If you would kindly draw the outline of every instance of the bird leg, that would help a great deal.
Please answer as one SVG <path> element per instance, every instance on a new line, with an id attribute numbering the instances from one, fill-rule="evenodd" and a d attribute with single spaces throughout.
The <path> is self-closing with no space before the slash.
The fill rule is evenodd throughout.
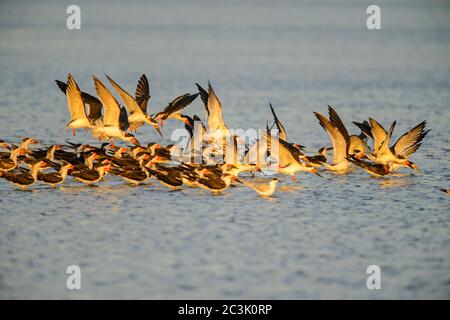
<path id="1" fill-rule="evenodd" d="M 293 176 L 292 174 L 291 179 L 292 181 L 298 183 L 300 183 L 294 174 Z"/>
<path id="2" fill-rule="evenodd" d="M 72 134 L 75 138 L 76 135 L 76 131 L 75 128 L 72 128 Z"/>

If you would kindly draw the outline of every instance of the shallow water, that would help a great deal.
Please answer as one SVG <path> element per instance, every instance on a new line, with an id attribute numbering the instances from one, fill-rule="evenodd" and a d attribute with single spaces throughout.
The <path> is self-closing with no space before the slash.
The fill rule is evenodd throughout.
<path id="1" fill-rule="evenodd" d="M 273 199 L 260 199 L 252 190 L 242 187 L 231 188 L 218 197 L 193 188 L 170 193 L 157 182 L 134 188 L 112 177 L 93 188 L 70 181 L 55 190 L 40 184 L 23 193 L 0 180 L 0 298 L 283 298 L 287 299 L 332 298 L 356 299 L 403 298 L 450 298 L 450 198 L 438 190 L 449 187 L 449 154 L 450 23 L 448 2 L 381 1 L 382 31 L 368 31 L 365 26 L 366 6 L 359 1 L 258 2 L 240 1 L 217 4 L 206 1 L 179 4 L 163 1 L 154 3 L 136 2 L 126 6 L 119 3 L 78 1 L 82 11 L 82 30 L 70 31 L 65 28 L 65 3 L 46 1 L 38 3 L 16 2 L 0 3 L 0 137 L 13 142 L 31 134 L 46 143 L 61 143 L 66 139 L 93 143 L 88 133 L 72 138 L 65 130 L 67 115 L 65 100 L 53 82 L 72 72 L 83 90 L 94 92 L 90 76 L 107 73 L 132 93 L 140 73 L 150 74 L 151 95 L 149 110 L 157 111 L 178 94 L 195 91 L 194 82 L 205 84 L 209 78 L 223 104 L 224 118 L 232 128 L 263 128 L 270 117 L 268 101 L 273 103 L 287 130 L 289 139 L 316 150 L 330 141 L 313 116 L 311 111 L 326 112 L 327 103 L 335 106 L 352 132 L 358 132 L 350 123 L 373 116 L 387 127 L 395 118 L 398 122 L 395 137 L 425 119 L 432 130 L 413 159 L 423 172 L 377 180 L 358 170 L 341 177 L 326 173 L 323 179 L 310 174 L 297 174 L 302 188 L 285 177 Z M 68 291 L 65 286 L 67 265 L 78 264 L 82 271 L 82 291 Z M 366 267 L 373 264 L 381 266 L 382 290 L 366 289 Z M 164 128 L 165 139 L 160 140 L 148 126 L 140 129 L 139 140 L 169 142 L 170 131 L 180 125 L 174 121 Z M 203 115 L 199 99 L 190 108 L 192 113 Z"/>

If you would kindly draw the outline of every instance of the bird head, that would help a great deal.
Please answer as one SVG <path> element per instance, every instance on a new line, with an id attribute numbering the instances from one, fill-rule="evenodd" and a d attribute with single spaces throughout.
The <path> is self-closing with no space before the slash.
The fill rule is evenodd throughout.
<path id="1" fill-rule="evenodd" d="M 28 151 L 24 148 L 19 148 L 17 152 L 18 155 L 25 155 L 27 152 Z"/>

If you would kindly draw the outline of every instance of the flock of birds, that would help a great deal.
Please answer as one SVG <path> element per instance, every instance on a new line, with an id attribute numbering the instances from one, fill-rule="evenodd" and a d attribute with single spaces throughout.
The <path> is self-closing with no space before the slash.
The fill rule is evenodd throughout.
<path id="1" fill-rule="evenodd" d="M 332 107 L 328 105 L 328 116 L 313 112 L 320 124 L 330 136 L 332 147 L 322 147 L 317 154 L 307 155 L 304 146 L 288 141 L 286 130 L 270 104 L 270 108 L 274 122 L 270 128 L 267 122 L 266 128 L 252 145 L 247 145 L 245 139 L 234 134 L 225 123 L 222 116 L 222 106 L 209 82 L 207 91 L 197 84 L 198 93 L 181 95 L 168 104 L 161 112 L 151 115 L 147 114 L 147 105 L 150 98 L 149 82 L 145 74 L 140 77 L 133 97 L 108 76 L 108 81 L 123 101 L 124 107 L 97 77 L 93 77 L 97 98 L 80 90 L 73 76 L 69 74 L 67 82 L 55 81 L 66 97 L 70 118 L 66 129 L 72 129 L 74 137 L 77 129 L 91 130 L 93 136 L 100 140 L 110 140 L 98 146 L 68 142 L 63 145 L 52 145 L 45 148 L 29 148 L 39 142 L 33 138 L 24 138 L 18 146 L 0 139 L 0 176 L 21 188 L 25 188 L 39 181 L 54 187 L 63 183 L 68 176 L 89 185 L 100 182 L 108 173 L 119 177 L 132 184 L 140 184 L 150 179 L 155 179 L 172 190 L 184 186 L 204 189 L 216 193 L 222 192 L 231 185 L 240 183 L 253 189 L 263 197 L 271 196 L 276 190 L 278 178 L 258 184 L 251 179 L 258 172 L 265 174 L 267 167 L 273 169 L 274 173 L 288 175 L 296 182 L 296 172 L 308 172 L 321 176 L 318 168 L 343 174 L 353 167 L 361 168 L 373 176 L 382 177 L 391 174 L 402 167 L 420 170 L 409 158 L 421 145 L 429 130 L 425 130 L 426 120 L 420 123 L 404 134 L 392 145 L 391 140 L 396 121 L 387 130 L 372 117 L 362 123 L 352 122 L 360 129 L 361 133 L 350 135 L 338 114 Z M 160 129 L 168 119 L 176 119 L 183 122 L 189 136 L 186 146 L 149 143 L 143 146 L 131 133 L 145 124 L 151 125 L 162 137 Z M 203 102 L 206 118 L 204 123 L 197 114 L 192 117 L 181 112 L 199 96 Z M 121 147 L 114 145 L 114 139 L 129 142 L 133 146 Z M 246 179 L 238 178 L 244 171 L 248 173 Z M 332 162 L 327 160 L 332 152 Z M 242 148 L 242 157 L 237 156 Z"/>

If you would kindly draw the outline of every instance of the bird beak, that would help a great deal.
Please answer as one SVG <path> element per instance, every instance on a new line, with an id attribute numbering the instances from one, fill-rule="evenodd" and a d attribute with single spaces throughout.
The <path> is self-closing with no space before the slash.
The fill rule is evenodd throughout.
<path id="1" fill-rule="evenodd" d="M 414 163 L 409 162 L 409 166 L 413 169 L 417 171 L 417 172 L 421 172 L 420 168 Z"/>
<path id="2" fill-rule="evenodd" d="M 155 124 L 153 125 L 155 129 L 155 130 L 159 133 L 161 137 L 163 136 L 158 125 L 159 124 Z"/>
<path id="3" fill-rule="evenodd" d="M 355 155 L 355 159 L 356 158 L 360 160 L 363 160 L 361 159 L 365 158 L 365 156 L 363 152 L 359 152 Z"/>
<path id="4" fill-rule="evenodd" d="M 140 146 L 141 145 L 137 139 L 135 138 L 134 138 L 130 141 L 137 146 Z"/>
<path id="5" fill-rule="evenodd" d="M 322 175 L 318 172 L 316 168 L 313 168 L 311 171 L 312 173 L 320 177 L 322 177 Z"/>

